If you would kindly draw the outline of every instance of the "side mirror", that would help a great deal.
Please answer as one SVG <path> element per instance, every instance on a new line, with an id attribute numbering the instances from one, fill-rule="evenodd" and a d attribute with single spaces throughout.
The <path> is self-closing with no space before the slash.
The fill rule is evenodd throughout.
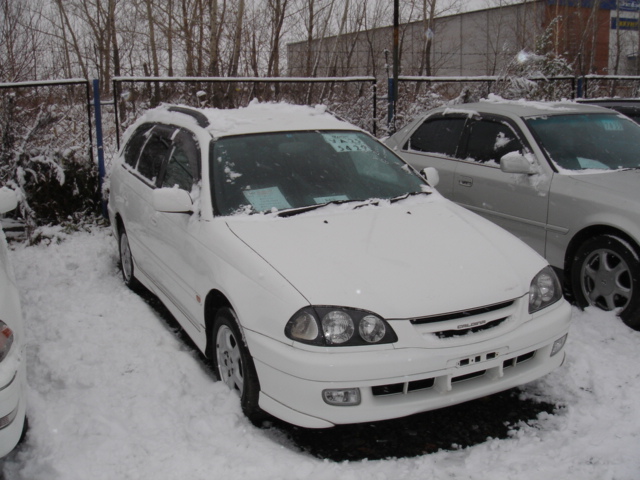
<path id="1" fill-rule="evenodd" d="M 185 190 L 174 188 L 158 188 L 153 191 L 153 206 L 156 211 L 170 213 L 193 213 L 193 203 L 189 193 Z"/>
<path id="2" fill-rule="evenodd" d="M 435 188 L 439 183 L 439 174 L 435 167 L 425 167 L 421 172 L 424 178 L 426 179 L 430 186 Z"/>
<path id="3" fill-rule="evenodd" d="M 524 174 L 531 175 L 537 173 L 535 166 L 522 154 L 518 152 L 510 152 L 502 157 L 500 160 L 500 170 L 506 173 L 517 174 Z"/>
<path id="4" fill-rule="evenodd" d="M 0 215 L 15 209 L 17 206 L 17 197 L 16 192 L 6 187 L 2 187 L 0 190 Z"/>

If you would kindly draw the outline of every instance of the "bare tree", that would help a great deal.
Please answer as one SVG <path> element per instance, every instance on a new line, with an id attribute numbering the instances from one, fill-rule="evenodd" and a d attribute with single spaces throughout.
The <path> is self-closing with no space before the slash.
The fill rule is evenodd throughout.
<path id="1" fill-rule="evenodd" d="M 269 0 L 268 5 L 270 9 L 271 19 L 270 37 L 271 39 L 270 43 L 271 45 L 267 69 L 267 76 L 274 76 L 276 77 L 280 75 L 280 46 L 282 39 L 283 28 L 286 17 L 288 2 L 288 0 Z"/>
<path id="2" fill-rule="evenodd" d="M 237 14 L 236 17 L 235 31 L 233 39 L 233 43 L 232 54 L 230 64 L 229 75 L 233 77 L 238 75 L 240 61 L 240 57 L 242 45 L 242 35 L 244 18 L 245 0 L 238 0 Z"/>
<path id="3" fill-rule="evenodd" d="M 43 34 L 42 15 L 43 6 L 34 1 L 28 2 L 9 0 L 0 0 L 0 15 L 2 19 L 0 23 L 0 80 L 12 82 L 38 78 L 39 71 L 46 76 L 50 62 L 39 62 L 41 49 L 45 48 L 45 38 Z"/>

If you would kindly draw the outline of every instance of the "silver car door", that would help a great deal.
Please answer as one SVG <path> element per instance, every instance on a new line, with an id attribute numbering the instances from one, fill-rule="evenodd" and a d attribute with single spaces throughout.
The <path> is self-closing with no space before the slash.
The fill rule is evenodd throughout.
<path id="1" fill-rule="evenodd" d="M 403 158 L 417 170 L 421 170 L 427 167 L 435 167 L 438 171 L 440 180 L 436 188 L 443 196 L 451 199 L 453 195 L 453 185 L 454 175 L 458 162 L 455 158 L 466 119 L 461 116 L 434 116 L 428 118 L 414 130 L 401 149 Z"/>
<path id="2" fill-rule="evenodd" d="M 455 173 L 454 186 L 454 200 L 461 205 L 481 215 L 511 232 L 544 256 L 545 252 L 547 217 L 551 177 L 543 173 L 536 164 L 537 160 L 534 156 L 520 131 L 505 119 L 497 118 L 477 118 L 469 122 L 464 143 L 465 160 L 460 162 Z M 503 172 L 500 168 L 500 158 L 510 152 L 519 152 L 526 156 L 538 173 L 532 174 L 515 174 Z"/>

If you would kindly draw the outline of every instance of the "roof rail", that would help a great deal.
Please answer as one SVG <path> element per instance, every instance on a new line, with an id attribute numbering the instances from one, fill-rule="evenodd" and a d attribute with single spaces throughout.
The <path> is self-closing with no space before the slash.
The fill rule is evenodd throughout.
<path id="1" fill-rule="evenodd" d="M 208 118 L 202 112 L 192 108 L 177 106 L 172 106 L 168 108 L 168 111 L 180 113 L 190 116 L 195 119 L 200 127 L 205 128 L 210 125 Z"/>

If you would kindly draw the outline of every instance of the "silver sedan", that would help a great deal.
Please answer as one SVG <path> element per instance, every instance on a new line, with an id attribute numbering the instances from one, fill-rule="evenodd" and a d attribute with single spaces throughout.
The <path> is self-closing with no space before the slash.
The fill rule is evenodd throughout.
<path id="1" fill-rule="evenodd" d="M 438 190 L 446 197 L 502 226 L 542 254 L 554 268 L 564 273 L 566 292 L 581 306 L 595 305 L 605 310 L 615 310 L 628 326 L 638 330 L 640 323 L 640 126 L 621 114 L 606 109 L 569 102 L 555 103 L 493 100 L 477 103 L 438 108 L 421 116 L 389 138 L 386 143 L 417 169 L 434 166 L 439 176 Z"/>

